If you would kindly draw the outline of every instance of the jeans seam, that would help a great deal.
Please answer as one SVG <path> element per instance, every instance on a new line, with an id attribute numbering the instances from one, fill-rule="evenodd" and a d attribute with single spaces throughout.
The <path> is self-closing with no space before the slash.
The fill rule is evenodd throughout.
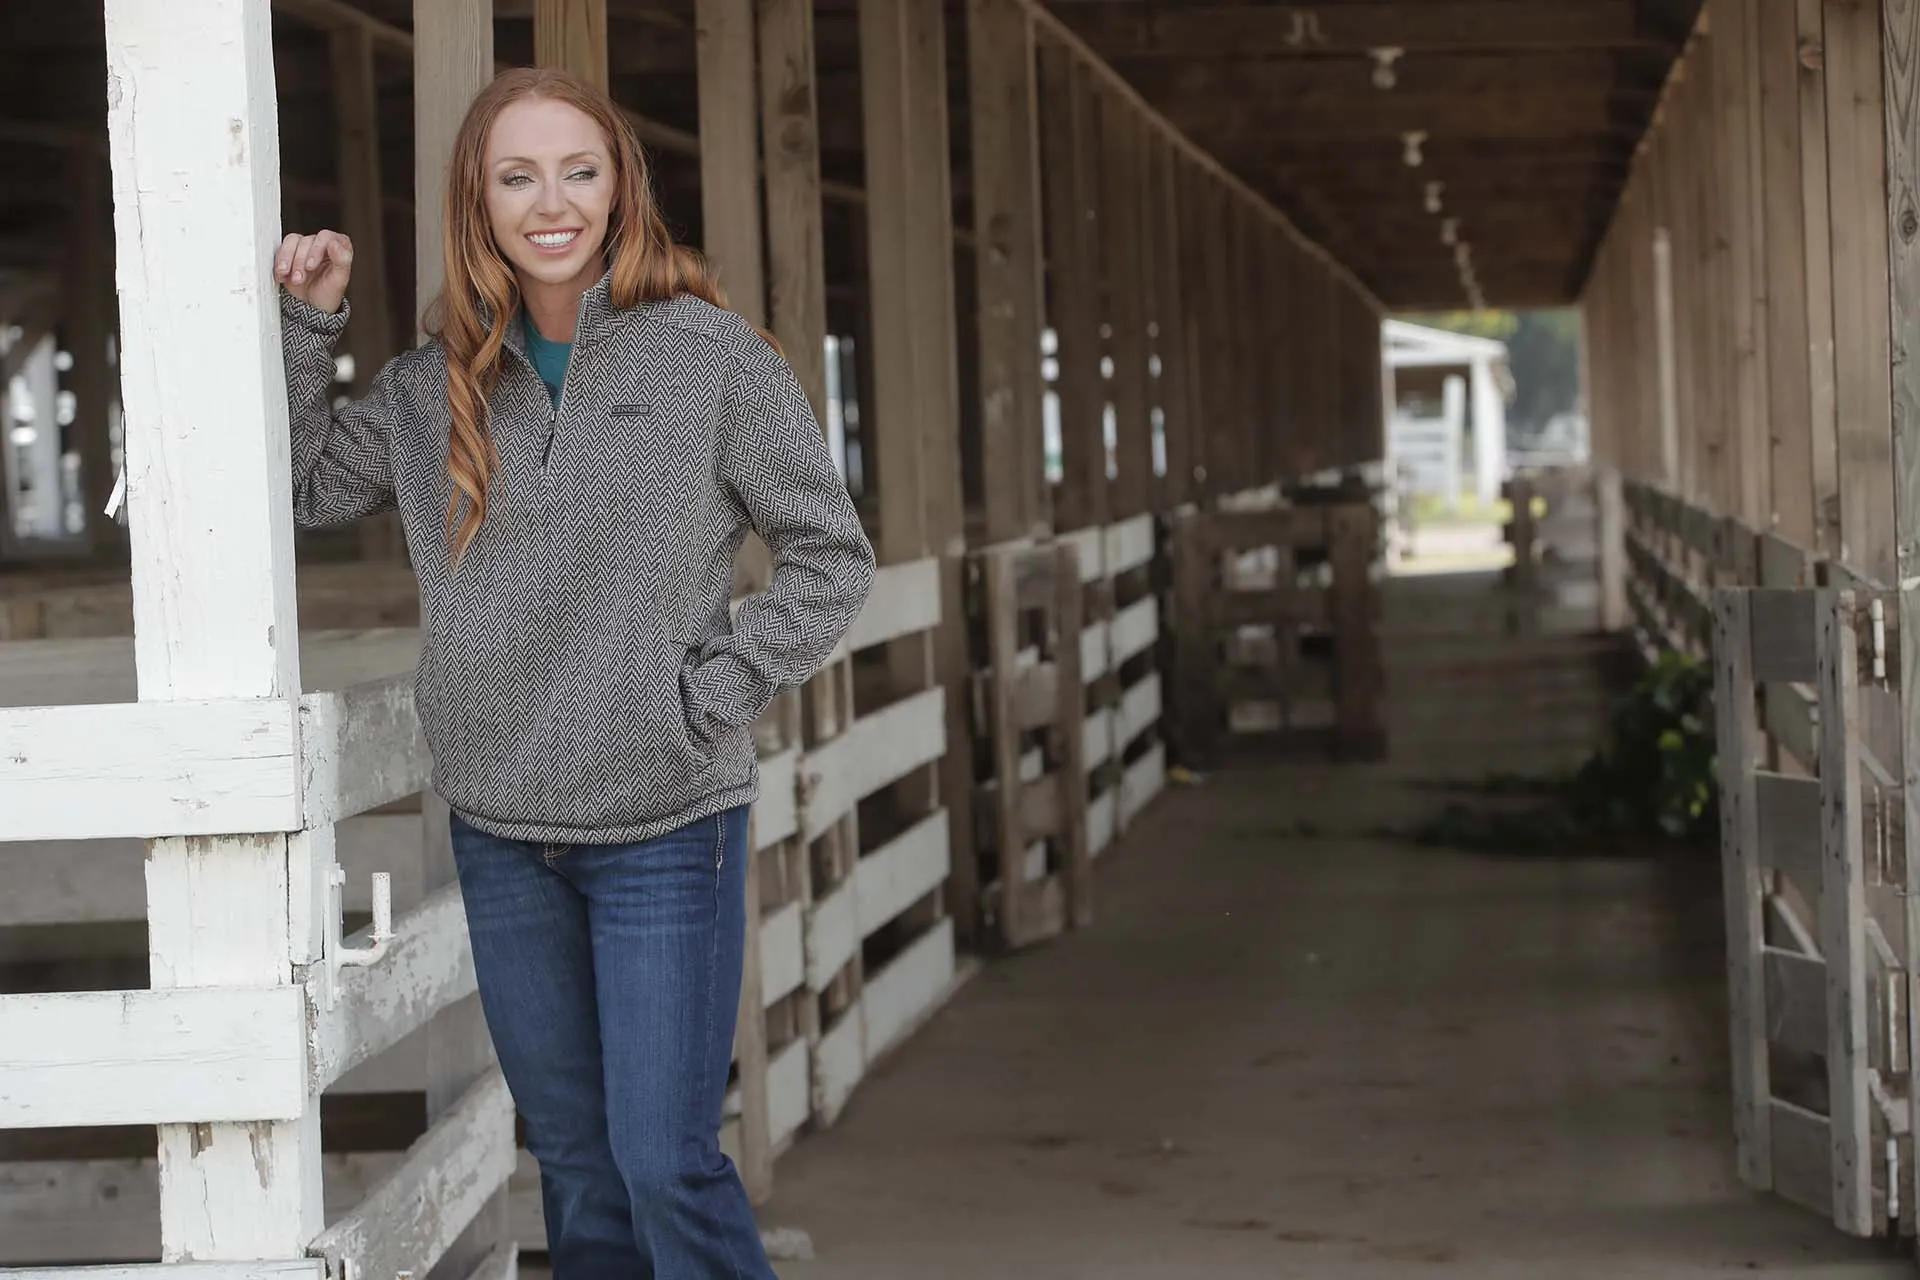
<path id="1" fill-rule="evenodd" d="M 705 1002 L 706 1028 L 702 1043 L 710 1045 L 713 1041 L 720 968 L 720 916 L 721 872 L 727 835 L 727 813 L 716 814 L 716 841 L 714 853 L 714 884 L 712 904 L 713 911 L 709 930 L 710 948 L 708 972 L 708 990 Z M 746 1280 L 732 1235 L 728 1233 L 724 1235 L 727 1258 L 735 1280 Z"/>

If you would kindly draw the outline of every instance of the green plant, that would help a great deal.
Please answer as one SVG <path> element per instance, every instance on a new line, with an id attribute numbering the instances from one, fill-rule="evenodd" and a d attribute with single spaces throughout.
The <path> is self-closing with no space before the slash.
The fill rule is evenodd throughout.
<path id="1" fill-rule="evenodd" d="M 1718 824 L 1714 745 L 1711 729 L 1712 672 L 1708 665 L 1683 653 L 1665 651 L 1613 710 L 1608 745 L 1572 779 L 1569 798 L 1588 824 L 1599 832 L 1625 836 L 1660 834 L 1692 843 L 1712 843 Z"/>
<path id="2" fill-rule="evenodd" d="M 1712 674 L 1707 664 L 1677 652 L 1665 652 L 1613 706 L 1606 745 L 1568 777 L 1490 777 L 1478 790 L 1487 796 L 1536 798 L 1543 802 L 1527 809 L 1487 811 L 1454 803 L 1412 833 L 1419 842 L 1500 852 L 1629 851 L 1669 840 L 1709 848 L 1717 838 L 1718 819 L 1714 745 L 1711 734 Z"/>

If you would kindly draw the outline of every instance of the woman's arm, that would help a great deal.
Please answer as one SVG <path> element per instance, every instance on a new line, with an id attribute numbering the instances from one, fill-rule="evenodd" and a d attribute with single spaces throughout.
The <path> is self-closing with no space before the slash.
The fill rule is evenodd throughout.
<path id="1" fill-rule="evenodd" d="M 389 450 L 390 428 L 399 411 L 399 382 L 393 360 L 375 376 L 368 395 L 338 409 L 331 406 L 335 343 L 351 312 L 348 305 L 329 315 L 289 294 L 282 294 L 282 339 L 290 420 L 294 518 L 302 528 L 339 525 L 395 506 Z"/>
<path id="2" fill-rule="evenodd" d="M 395 506 L 389 443 L 402 400 L 397 356 L 375 376 L 368 395 L 335 411 L 332 405 L 335 343 L 349 320 L 350 306 L 345 299 L 353 259 L 350 240 L 336 232 L 324 231 L 308 236 L 289 233 L 275 258 L 275 279 L 281 286 L 281 336 L 289 408 L 294 519 L 303 528 L 342 524 Z"/>
<path id="3" fill-rule="evenodd" d="M 708 646 L 688 678 L 688 702 L 696 730 L 708 737 L 752 723 L 781 691 L 804 682 L 824 663 L 859 614 L 875 577 L 875 554 L 808 401 L 789 365 L 769 348 L 749 356 L 735 376 L 720 429 L 721 479 L 740 500 L 754 529 L 773 554 L 773 573 L 769 589 L 746 600 L 736 612 L 733 634 Z"/>

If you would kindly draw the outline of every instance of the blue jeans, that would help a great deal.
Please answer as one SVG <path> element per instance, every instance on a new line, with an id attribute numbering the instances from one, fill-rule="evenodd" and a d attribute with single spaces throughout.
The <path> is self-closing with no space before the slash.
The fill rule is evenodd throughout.
<path id="1" fill-rule="evenodd" d="M 492 837 L 452 815 L 452 835 L 484 1014 L 539 1171 L 554 1280 L 773 1280 L 738 1170 L 718 1145 L 742 973 L 748 811 L 742 806 L 641 844 L 547 846 Z"/>

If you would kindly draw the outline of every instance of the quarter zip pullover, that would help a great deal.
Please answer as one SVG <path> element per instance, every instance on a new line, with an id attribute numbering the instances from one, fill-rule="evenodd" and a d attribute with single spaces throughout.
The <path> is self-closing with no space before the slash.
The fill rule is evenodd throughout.
<path id="1" fill-rule="evenodd" d="M 446 359 L 437 340 L 395 357 L 376 376 L 366 396 L 337 410 L 330 405 L 334 347 L 350 309 L 328 315 L 282 292 L 282 331 L 290 407 L 294 517 L 304 528 L 336 525 L 391 508 L 400 512 L 420 587 L 421 641 L 415 704 L 434 763 L 434 786 L 473 826 L 504 838 L 560 844 L 645 841 L 758 796 L 751 725 L 780 691 L 806 681 L 830 655 L 861 609 L 874 577 L 874 553 L 805 395 L 788 364 L 740 317 L 689 295 L 623 310 L 611 305 L 604 276 L 584 297 L 561 389 L 549 390 L 519 321 L 507 325 L 508 353 L 488 410 L 499 463 L 489 484 L 489 514 L 456 570 L 449 566 Z M 751 527 L 774 555 L 771 586 L 731 611 L 734 555 Z"/>

